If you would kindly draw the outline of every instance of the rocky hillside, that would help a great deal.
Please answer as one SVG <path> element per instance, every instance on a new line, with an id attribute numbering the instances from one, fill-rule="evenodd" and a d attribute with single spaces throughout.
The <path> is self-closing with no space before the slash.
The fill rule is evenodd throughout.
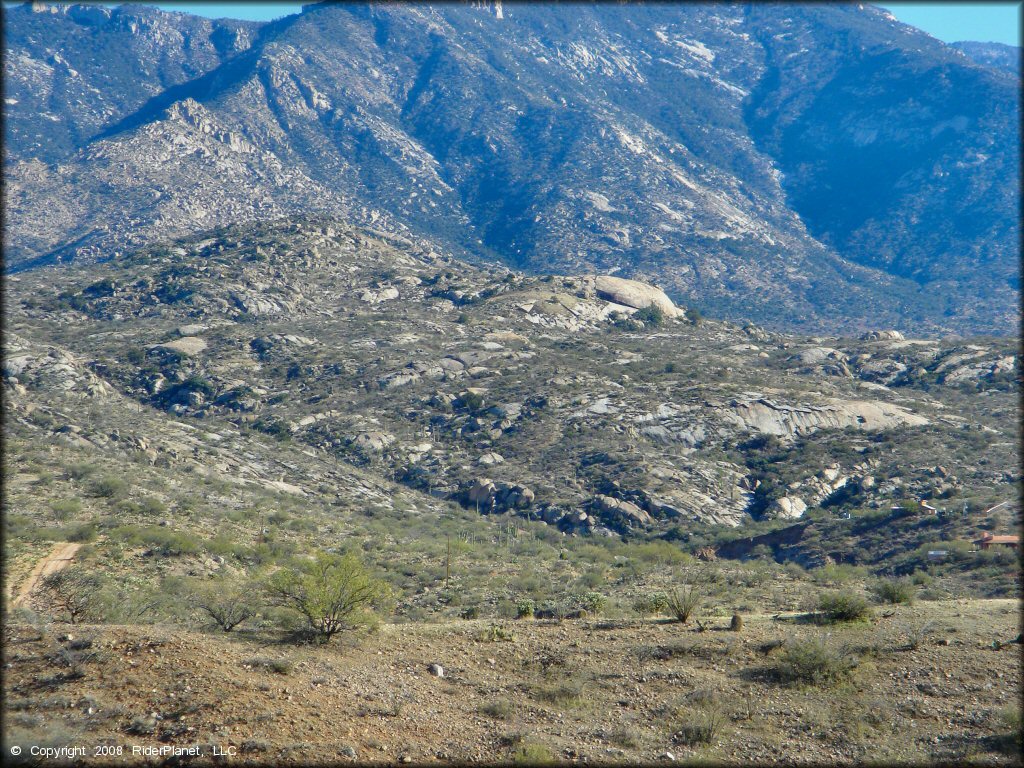
<path id="1" fill-rule="evenodd" d="M 149 465 L 160 464 L 311 497 L 337 493 L 349 503 L 396 494 L 417 506 L 455 505 L 471 512 L 544 523 L 566 533 L 687 539 L 710 526 L 772 528 L 773 522 L 823 516 L 834 521 L 850 510 L 920 509 L 920 499 L 977 510 L 1012 496 L 1019 479 L 1015 427 L 1017 362 L 1012 341 L 918 341 L 887 330 L 852 338 L 808 338 L 700 318 L 646 284 L 609 276 L 530 276 L 501 267 L 473 267 L 388 235 L 327 219 L 228 228 L 148 248 L 85 270 L 37 270 L 9 278 L 3 374 L 11 416 L 29 428 L 93 449 L 138 452 Z M 69 398 L 100 410 L 91 426 L 82 407 L 61 402 Z M 103 409 L 127 419 L 114 429 Z M 825 554 L 799 554 L 809 564 Z"/>
<path id="2" fill-rule="evenodd" d="M 951 44 L 970 59 L 976 63 L 1007 71 L 1019 77 L 1021 73 L 1021 50 L 1019 46 L 1013 46 L 1000 43 L 964 41 Z"/>
<path id="3" fill-rule="evenodd" d="M 533 273 L 614 274 L 656 282 L 674 299 L 712 313 L 794 327 L 868 330 L 874 323 L 919 332 L 1008 332 L 1017 323 L 1018 82 L 867 6 L 551 5 L 317 5 L 267 26 L 208 21 L 150 10 L 111 11 L 19 7 L 5 11 L 7 34 L 6 247 L 11 267 L 100 257 L 164 237 L 237 222 L 312 211 L 331 213 L 478 263 L 500 263 Z M 126 51 L 124 66 L 105 77 L 103 45 Z"/>

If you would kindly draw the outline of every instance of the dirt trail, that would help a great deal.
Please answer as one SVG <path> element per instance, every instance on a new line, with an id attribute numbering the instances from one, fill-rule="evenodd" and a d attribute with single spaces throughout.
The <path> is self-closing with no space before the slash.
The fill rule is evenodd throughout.
<path id="1" fill-rule="evenodd" d="M 81 545 L 80 543 L 62 542 L 56 544 L 53 550 L 45 557 L 40 560 L 22 586 L 12 603 L 12 607 L 18 607 L 25 603 L 42 579 L 65 568 L 73 559 Z"/>

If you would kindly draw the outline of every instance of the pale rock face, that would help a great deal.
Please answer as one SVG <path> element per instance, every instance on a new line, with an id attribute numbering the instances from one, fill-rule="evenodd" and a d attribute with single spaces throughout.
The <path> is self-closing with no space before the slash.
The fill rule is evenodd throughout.
<path id="1" fill-rule="evenodd" d="M 377 304 L 386 301 L 397 299 L 399 296 L 399 291 L 393 287 L 389 287 L 377 291 L 366 289 L 360 295 L 360 299 L 365 302 L 372 304 Z"/>
<path id="2" fill-rule="evenodd" d="M 802 516 L 807 509 L 807 505 L 801 498 L 794 496 L 786 496 L 776 500 L 766 512 L 765 516 L 769 518 L 788 519 L 796 519 Z"/>
<path id="3" fill-rule="evenodd" d="M 828 360 L 842 360 L 846 357 L 836 349 L 827 347 L 811 347 L 801 351 L 795 355 L 793 359 L 805 365 L 815 365 L 823 363 Z"/>
<path id="4" fill-rule="evenodd" d="M 824 428 L 838 429 L 853 427 L 867 431 L 876 431 L 905 426 L 921 426 L 929 423 L 928 419 L 899 406 L 877 401 L 847 400 L 831 399 L 821 406 L 795 406 L 776 403 L 765 398 L 749 401 L 734 400 L 724 415 L 737 426 L 766 434 L 785 436 L 811 433 Z"/>
<path id="5" fill-rule="evenodd" d="M 602 299 L 636 309 L 641 309 L 653 305 L 659 307 L 668 318 L 682 317 L 685 313 L 675 305 L 662 290 L 639 281 L 604 275 L 595 277 L 594 284 L 597 295 Z"/>
<path id="6" fill-rule="evenodd" d="M 469 490 L 468 497 L 470 503 L 489 503 L 495 492 L 496 488 L 492 480 L 485 478 L 479 478 Z"/>
<path id="7" fill-rule="evenodd" d="M 188 356 L 196 355 L 204 351 L 207 347 L 207 343 L 201 338 L 193 336 L 184 336 L 180 338 L 157 346 L 162 349 Z"/>
<path id="8" fill-rule="evenodd" d="M 358 449 L 365 451 L 376 452 L 381 452 L 395 441 L 394 436 L 381 432 L 376 431 L 372 432 L 366 432 L 358 434 L 352 441 L 353 445 Z"/>

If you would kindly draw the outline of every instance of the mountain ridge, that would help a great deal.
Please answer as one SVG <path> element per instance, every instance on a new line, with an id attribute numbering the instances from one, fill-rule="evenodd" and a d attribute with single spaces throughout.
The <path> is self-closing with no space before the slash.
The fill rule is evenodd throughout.
<path id="1" fill-rule="evenodd" d="M 240 217 L 284 216 L 310 209 L 344 215 L 426 242 L 461 258 L 497 261 L 532 271 L 606 271 L 654 280 L 677 299 L 719 314 L 812 329 L 850 322 L 866 327 L 880 312 L 926 332 L 1009 332 L 1016 323 L 1016 232 L 1015 147 L 986 144 L 1015 111 L 1002 73 L 964 62 L 963 55 L 873 9 L 735 9 L 726 6 L 562 8 L 504 4 L 499 20 L 494 8 L 320 4 L 257 30 L 248 46 L 190 80 L 173 84 L 109 126 L 62 164 L 8 158 L 9 267 L 92 257 Z M 908 77 L 915 93 L 934 92 L 916 126 L 906 115 L 916 96 L 896 93 Z M 805 48 L 814 60 L 772 85 L 781 60 Z M 961 94 L 977 87 L 996 105 L 965 117 Z M 39 212 L 75 184 L 81 197 L 41 222 Z M 819 86 L 805 78 L 827 61 L 832 74 Z M 871 66 L 874 80 L 874 101 L 859 93 Z M 944 122 L 933 115 L 944 110 L 948 125 L 923 142 L 916 139 Z M 960 167 L 968 151 L 976 168 Z M 953 78 L 943 93 L 933 85 Z"/>

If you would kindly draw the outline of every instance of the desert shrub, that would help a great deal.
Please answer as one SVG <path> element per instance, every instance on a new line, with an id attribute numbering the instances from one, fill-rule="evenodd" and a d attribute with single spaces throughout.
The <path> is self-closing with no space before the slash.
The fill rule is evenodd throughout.
<path id="1" fill-rule="evenodd" d="M 685 309 L 685 316 L 688 322 L 695 326 L 699 326 L 704 318 L 701 313 L 697 308 L 692 307 Z"/>
<path id="2" fill-rule="evenodd" d="M 663 325 L 666 317 L 664 311 L 661 307 L 654 304 L 652 304 L 637 310 L 633 315 L 634 319 L 644 323 L 646 326 L 655 327 L 659 327 Z"/>
<path id="3" fill-rule="evenodd" d="M 529 765 L 548 764 L 556 762 L 556 758 L 551 749 L 544 745 L 536 742 L 523 742 L 516 749 L 512 756 L 512 762 L 516 765 Z"/>
<path id="4" fill-rule="evenodd" d="M 244 622 L 256 616 L 258 608 L 250 585 L 221 579 L 213 583 L 202 585 L 191 594 L 191 601 L 194 606 L 213 621 L 216 626 L 225 632 L 229 632 Z"/>
<path id="5" fill-rule="evenodd" d="M 536 686 L 533 691 L 533 695 L 537 700 L 560 707 L 575 707 L 582 703 L 585 691 L 583 682 L 570 680 L 553 684 Z"/>
<path id="6" fill-rule="evenodd" d="M 488 717 L 499 720 L 510 720 L 514 713 L 514 704 L 508 700 L 503 699 L 486 703 L 480 708 L 481 713 Z"/>
<path id="7" fill-rule="evenodd" d="M 996 747 L 1005 754 L 1019 756 L 1024 749 L 1024 722 L 1022 722 L 1022 712 L 1019 706 L 1011 704 L 997 711 L 996 718 L 1000 729 L 1004 732 L 996 737 Z"/>
<path id="8" fill-rule="evenodd" d="M 84 523 L 73 527 L 68 530 L 65 537 L 68 541 L 81 543 L 95 541 L 97 533 L 97 523 Z"/>
<path id="9" fill-rule="evenodd" d="M 97 469 L 96 465 L 85 462 L 78 462 L 72 464 L 67 467 L 67 474 L 70 479 L 77 480 L 81 480 L 86 478 L 93 474 Z"/>
<path id="10" fill-rule="evenodd" d="M 534 601 L 530 599 L 525 599 L 517 602 L 516 605 L 516 618 L 519 619 L 534 618 L 536 606 Z"/>
<path id="11" fill-rule="evenodd" d="M 144 515 L 153 516 L 161 515 L 166 512 L 167 508 L 165 504 L 155 497 L 148 496 L 139 501 L 139 512 Z"/>
<path id="12" fill-rule="evenodd" d="M 906 631 L 907 641 L 906 647 L 910 650 L 916 650 L 922 647 L 927 637 L 935 631 L 935 623 L 930 621 L 918 626 L 910 629 Z"/>
<path id="13" fill-rule="evenodd" d="M 831 685 L 847 677 L 857 665 L 858 659 L 846 649 L 833 647 L 820 638 L 803 639 L 785 642 L 775 670 L 776 676 L 784 683 L 815 685 Z"/>
<path id="14" fill-rule="evenodd" d="M 907 577 L 895 579 L 881 579 L 873 585 L 872 592 L 878 602 L 893 604 L 910 604 L 914 601 L 915 589 L 913 582 Z"/>
<path id="15" fill-rule="evenodd" d="M 169 557 L 174 556 L 197 554 L 200 550 L 199 541 L 194 535 L 175 531 L 160 526 L 135 526 L 130 525 L 116 527 L 110 531 L 110 538 L 118 539 L 130 545 L 145 545 L 150 547 L 154 553 Z"/>
<path id="16" fill-rule="evenodd" d="M 601 615 L 604 611 L 607 605 L 607 598 L 602 594 L 595 592 L 588 592 L 578 597 L 577 600 L 582 610 L 586 611 L 588 615 Z"/>
<path id="17" fill-rule="evenodd" d="M 673 740 L 678 744 L 689 746 L 712 743 L 718 738 L 726 721 L 726 715 L 717 704 L 711 704 L 703 708 L 679 727 L 673 735 Z"/>
<path id="18" fill-rule="evenodd" d="M 77 498 L 55 500 L 51 504 L 51 509 L 56 519 L 63 522 L 81 513 L 82 507 L 81 501 Z"/>
<path id="19" fill-rule="evenodd" d="M 700 606 L 704 597 L 701 592 L 696 586 L 687 586 L 668 593 L 668 608 L 672 615 L 681 623 L 687 623 Z"/>
<path id="20" fill-rule="evenodd" d="M 492 624 L 488 629 L 482 632 L 478 639 L 483 642 L 515 642 L 515 634 L 497 624 Z"/>
<path id="21" fill-rule="evenodd" d="M 266 583 L 266 591 L 277 604 L 292 609 L 302 615 L 315 638 L 321 642 L 326 642 L 338 632 L 372 622 L 375 608 L 381 608 L 391 594 L 385 583 L 370 576 L 362 562 L 353 554 L 342 556 L 321 552 L 311 561 L 299 561 L 272 574 Z"/>
<path id="22" fill-rule="evenodd" d="M 87 571 L 81 565 L 72 565 L 43 578 L 40 583 L 40 589 L 54 607 L 63 612 L 71 623 L 77 623 L 88 618 L 94 618 L 99 610 L 100 598 L 103 585 L 98 576 Z"/>
<path id="23" fill-rule="evenodd" d="M 294 669 L 294 665 L 289 660 L 281 659 L 254 658 L 246 661 L 242 664 L 248 667 L 265 669 L 284 676 L 290 675 Z"/>
<path id="24" fill-rule="evenodd" d="M 485 402 L 484 397 L 479 393 L 467 391 L 460 396 L 461 404 L 471 413 L 477 413 L 482 410 Z"/>
<path id="25" fill-rule="evenodd" d="M 851 592 L 845 591 L 826 593 L 820 597 L 818 603 L 819 617 L 826 623 L 850 622 L 867 619 L 872 614 L 866 599 Z"/>
<path id="26" fill-rule="evenodd" d="M 632 605 L 633 612 L 642 617 L 665 614 L 669 609 L 669 596 L 663 592 L 654 592 L 639 596 Z"/>
<path id="27" fill-rule="evenodd" d="M 98 479 L 91 485 L 91 491 L 95 496 L 103 498 L 121 498 L 127 493 L 128 487 L 127 482 L 117 476 L 108 475 Z"/>

